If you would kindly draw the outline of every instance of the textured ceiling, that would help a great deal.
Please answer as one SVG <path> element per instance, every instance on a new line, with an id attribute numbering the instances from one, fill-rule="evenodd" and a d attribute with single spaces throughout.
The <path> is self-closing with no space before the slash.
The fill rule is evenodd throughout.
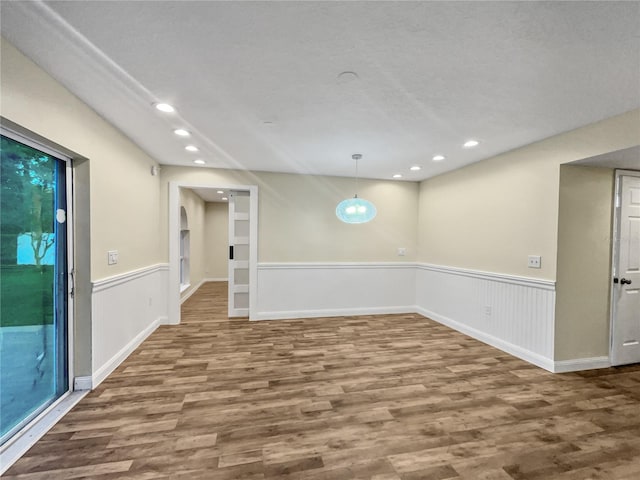
<path id="1" fill-rule="evenodd" d="M 2 35 L 162 163 L 192 166 L 194 158 L 202 158 L 212 167 L 349 176 L 355 174 L 351 153 L 362 153 L 360 176 L 384 179 L 401 172 L 406 180 L 420 180 L 640 106 L 640 2 L 102 2 L 86 2 L 2 2 Z M 152 103 L 160 101 L 172 103 L 178 112 L 168 115 L 153 110 Z M 171 132 L 181 126 L 194 133 L 187 141 Z M 481 141 L 477 148 L 463 149 L 460 145 L 470 137 Z M 198 145 L 198 155 L 183 150 L 187 143 Z M 446 155 L 444 162 L 431 161 L 434 154 Z M 423 166 L 421 172 L 409 172 L 411 165 Z"/>

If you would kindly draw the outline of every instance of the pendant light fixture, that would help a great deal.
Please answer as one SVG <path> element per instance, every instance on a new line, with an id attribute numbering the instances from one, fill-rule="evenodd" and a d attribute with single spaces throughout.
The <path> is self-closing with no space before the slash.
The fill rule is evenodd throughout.
<path id="1" fill-rule="evenodd" d="M 336 216 L 343 222 L 351 224 L 356 224 L 369 222 L 376 216 L 377 212 L 376 207 L 369 201 L 358 197 L 357 193 L 358 187 L 358 161 L 362 158 L 362 154 L 353 154 L 352 157 L 356 163 L 356 193 L 353 198 L 349 198 L 344 200 L 337 205 L 336 212 Z"/>

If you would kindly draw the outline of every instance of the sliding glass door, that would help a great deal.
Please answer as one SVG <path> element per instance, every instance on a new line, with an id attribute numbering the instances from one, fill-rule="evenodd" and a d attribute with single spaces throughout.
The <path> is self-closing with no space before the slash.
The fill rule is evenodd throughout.
<path id="1" fill-rule="evenodd" d="M 18 140 L 19 138 L 3 130 L 1 140 L 0 207 L 0 409 L 0 443 L 4 443 L 40 413 L 69 390 L 68 352 L 67 199 L 66 162 Z"/>

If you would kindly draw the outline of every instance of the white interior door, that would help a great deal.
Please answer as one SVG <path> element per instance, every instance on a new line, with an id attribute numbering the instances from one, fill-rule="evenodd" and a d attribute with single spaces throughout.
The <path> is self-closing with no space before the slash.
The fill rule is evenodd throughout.
<path id="1" fill-rule="evenodd" d="M 619 213 L 616 243 L 617 261 L 614 260 L 614 271 L 612 337 L 611 361 L 613 365 L 619 365 L 640 362 L 640 176 L 622 175 L 620 179 L 619 192 Z"/>
<path id="2" fill-rule="evenodd" d="M 245 317 L 249 316 L 250 250 L 250 196 L 250 191 L 231 191 L 229 198 L 229 267 L 228 310 L 228 317 Z"/>

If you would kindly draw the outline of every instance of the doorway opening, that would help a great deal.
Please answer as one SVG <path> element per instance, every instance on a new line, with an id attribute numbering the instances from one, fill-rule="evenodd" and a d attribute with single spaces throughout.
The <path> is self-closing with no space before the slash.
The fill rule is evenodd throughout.
<path id="1" fill-rule="evenodd" d="M 182 292 L 190 287 L 190 236 L 188 216 L 185 207 L 181 205 L 180 210 L 180 291 Z"/>
<path id="2" fill-rule="evenodd" d="M 225 249 L 226 272 L 228 284 L 228 317 L 247 316 L 251 319 L 255 306 L 257 288 L 258 204 L 258 187 L 253 185 L 196 184 L 177 182 L 169 182 L 169 289 L 168 293 L 169 307 L 169 324 L 180 324 L 181 284 L 181 275 L 184 257 L 180 249 L 183 238 L 181 227 L 181 192 L 191 191 L 205 201 L 212 195 L 224 190 L 228 205 L 228 244 Z M 191 263 L 197 247 L 194 232 L 194 218 L 189 218 Z M 198 287 L 194 281 L 194 265 L 191 265 L 191 289 Z M 204 281 L 221 280 L 221 278 L 208 278 L 209 272 L 200 275 Z M 216 277 L 220 275 L 219 268 L 211 267 Z"/>

